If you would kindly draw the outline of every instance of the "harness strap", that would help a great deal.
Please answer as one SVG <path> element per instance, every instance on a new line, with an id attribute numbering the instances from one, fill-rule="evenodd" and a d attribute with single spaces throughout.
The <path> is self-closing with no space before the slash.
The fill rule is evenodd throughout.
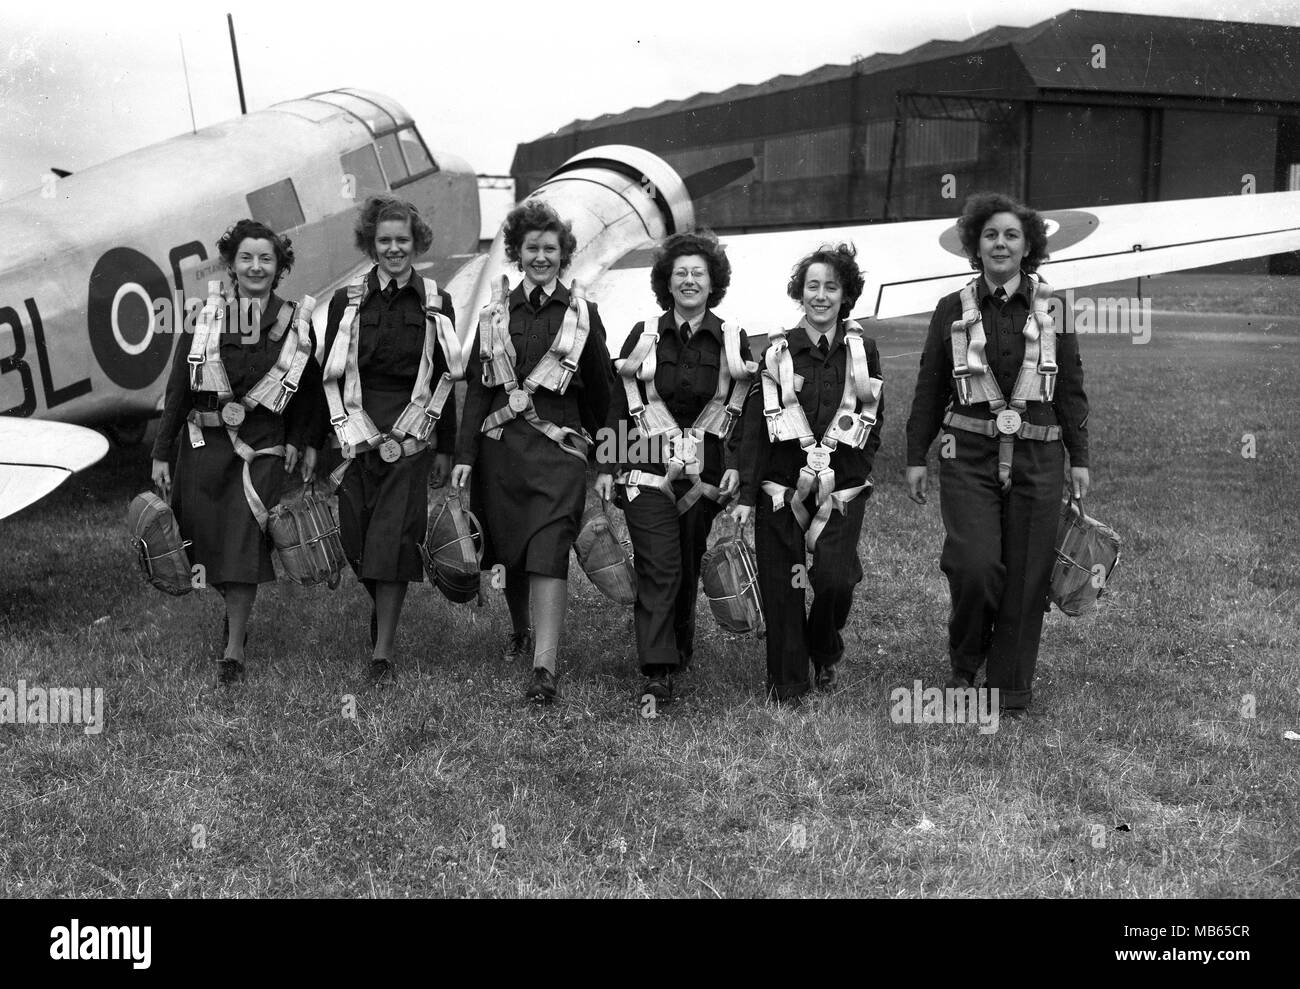
<path id="1" fill-rule="evenodd" d="M 691 488 L 679 499 L 675 498 L 673 490 L 674 482 L 664 475 L 638 469 L 634 469 L 617 475 L 615 481 L 625 487 L 625 494 L 629 502 L 634 501 L 642 490 L 657 490 L 675 502 L 679 514 L 684 514 L 699 501 L 700 497 L 706 497 L 718 504 L 725 504 L 729 497 L 722 494 L 718 486 L 701 481 L 698 476 L 694 478 Z"/>
<path id="2" fill-rule="evenodd" d="M 806 551 L 810 554 L 814 552 L 816 544 L 829 521 L 831 511 L 836 510 L 845 513 L 849 504 L 873 486 L 870 481 L 860 485 L 818 494 L 816 513 L 811 515 L 803 502 L 806 495 L 804 478 L 802 472 L 799 485 L 793 489 L 772 481 L 763 481 L 762 490 L 771 497 L 773 512 L 788 506 L 800 528 L 804 530 Z"/>
<path id="3" fill-rule="evenodd" d="M 1010 488 L 1015 439 L 1028 425 L 1020 422 L 1029 401 L 1052 401 L 1057 372 L 1054 322 L 1050 314 L 1051 287 L 1036 274 L 1027 274 L 1031 287 L 1032 305 L 1022 332 L 1025 339 L 1024 354 L 1009 404 L 985 358 L 986 338 L 976 295 L 978 276 L 961 289 L 963 316 L 952 324 L 951 337 L 955 386 L 960 403 L 966 405 L 987 402 L 991 412 L 1007 415 L 1009 432 L 1000 432 L 998 475 L 1003 492 Z M 1038 429 L 1057 429 L 1059 438 L 1059 427 L 1032 427 L 1031 431 Z M 984 426 L 971 431 L 983 432 Z"/>
<path id="4" fill-rule="evenodd" d="M 250 410 L 258 404 L 278 414 L 282 413 L 298 387 L 301 376 L 311 357 L 310 325 L 316 302 L 314 297 L 306 294 L 300 304 L 285 303 L 281 305 L 275 326 L 269 335 L 273 342 L 284 338 L 275 366 L 248 391 L 241 402 Z"/>
<path id="5" fill-rule="evenodd" d="M 220 338 L 225 329 L 226 311 L 226 301 L 223 285 L 218 279 L 208 282 L 208 298 L 199 316 L 188 356 L 190 387 L 192 391 L 214 391 L 221 398 L 228 398 L 232 392 L 223 363 L 220 358 Z"/>
<path id="6" fill-rule="evenodd" d="M 943 420 L 944 424 L 955 428 L 989 437 L 1000 436 L 995 420 L 970 417 L 948 411 Z M 1042 442 L 1057 442 L 1061 437 L 1061 427 L 1057 425 L 1045 426 L 1032 424 L 1025 422 L 1011 438 L 1018 438 Z"/>
<path id="7" fill-rule="evenodd" d="M 716 486 L 704 484 L 700 479 L 705 436 L 710 434 L 724 440 L 743 407 L 750 379 L 757 370 L 757 363 L 744 361 L 741 351 L 742 326 L 728 323 L 723 325 L 725 362 L 720 365 L 715 393 L 690 427 L 680 427 L 657 391 L 654 381 L 661 321 L 664 314 L 654 313 L 643 321 L 641 335 L 627 358 L 615 363 L 627 396 L 629 414 L 643 437 L 663 437 L 669 441 L 673 454 L 665 468 L 665 491 L 671 496 L 672 483 L 685 473 L 694 483 L 678 502 L 679 513 L 689 510 L 709 488 L 717 490 Z M 628 498 L 636 498 L 635 485 Z"/>
<path id="8" fill-rule="evenodd" d="M 505 424 L 520 416 L 530 425 L 559 445 L 563 451 L 585 461 L 591 440 L 585 433 L 544 420 L 537 414 L 533 397 L 540 387 L 564 394 L 578 367 L 578 362 L 590 331 L 590 316 L 585 294 L 577 281 L 572 284 L 570 306 L 551 346 L 520 387 L 517 382 L 515 367 L 516 353 L 509 335 L 506 278 L 493 286 L 492 300 L 480 317 L 480 345 L 484 371 L 483 383 L 489 387 L 503 386 L 509 394 L 509 403 L 485 418 L 480 431 L 493 439 L 500 439 Z"/>

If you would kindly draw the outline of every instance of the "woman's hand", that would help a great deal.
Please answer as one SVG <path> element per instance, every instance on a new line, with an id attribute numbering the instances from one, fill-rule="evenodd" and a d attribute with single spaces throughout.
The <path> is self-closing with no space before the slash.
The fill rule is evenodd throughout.
<path id="1" fill-rule="evenodd" d="M 594 483 L 593 488 L 600 498 L 606 502 L 610 501 L 613 495 L 614 483 L 613 475 L 609 473 L 599 473 Z"/>
<path id="2" fill-rule="evenodd" d="M 472 466 L 465 464 L 457 464 L 452 469 L 450 482 L 452 486 L 462 489 L 466 489 L 468 487 L 472 470 Z"/>
<path id="3" fill-rule="evenodd" d="M 431 478 L 433 488 L 440 488 L 446 484 L 449 476 L 452 472 L 451 455 L 443 453 L 435 455 Z"/>
<path id="4" fill-rule="evenodd" d="M 299 461 L 299 452 L 297 447 L 291 444 L 285 446 L 284 463 L 284 469 L 286 473 L 292 473 Z"/>
<path id="5" fill-rule="evenodd" d="M 1090 476 L 1089 469 L 1085 467 L 1071 467 L 1071 482 L 1073 497 L 1081 500 L 1087 495 L 1090 485 Z"/>
<path id="6" fill-rule="evenodd" d="M 927 503 L 926 494 L 928 486 L 928 469 L 924 466 L 908 466 L 905 473 L 908 497 L 915 503 L 923 505 Z"/>
<path id="7" fill-rule="evenodd" d="M 752 511 L 752 506 L 737 504 L 732 507 L 730 511 L 731 516 L 738 526 L 744 526 L 749 519 Z"/>
<path id="8" fill-rule="evenodd" d="M 738 470 L 734 469 L 729 469 L 723 472 L 719 488 L 720 494 L 725 497 L 733 495 L 738 491 L 740 484 L 740 479 Z"/>
<path id="9" fill-rule="evenodd" d="M 169 465 L 167 460 L 153 459 L 151 467 L 151 478 L 153 485 L 166 495 L 169 491 L 171 484 L 171 479 Z"/>
<path id="10" fill-rule="evenodd" d="M 306 447 L 303 453 L 301 464 L 301 477 L 304 484 L 309 483 L 314 479 L 318 456 L 318 451 L 313 447 Z"/>

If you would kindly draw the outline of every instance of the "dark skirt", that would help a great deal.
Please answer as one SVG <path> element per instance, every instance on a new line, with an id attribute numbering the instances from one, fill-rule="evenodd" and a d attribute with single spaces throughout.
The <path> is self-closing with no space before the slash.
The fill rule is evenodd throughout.
<path id="1" fill-rule="evenodd" d="M 272 561 L 270 540 L 258 525 L 243 490 L 243 461 L 235 452 L 226 429 L 218 427 L 203 428 L 204 446 L 195 450 L 190 444 L 188 423 L 181 430 L 172 506 L 176 513 L 182 537 L 191 543 L 188 551 L 192 563 L 204 566 L 203 578 L 211 586 L 230 582 L 251 584 L 273 582 L 276 578 Z M 279 502 L 286 478 L 283 456 L 257 456 L 249 467 L 253 486 L 268 511 Z M 240 438 L 256 450 L 283 443 L 283 430 L 280 417 L 260 410 L 250 413 L 240 431 Z"/>
<path id="2" fill-rule="evenodd" d="M 586 462 L 560 449 L 558 445 L 521 418 L 505 423 L 500 441 L 483 436 L 476 467 L 472 474 L 472 503 L 485 532 L 484 570 L 501 563 L 510 571 L 567 579 L 570 551 L 577 535 L 583 510 L 586 479 Z"/>
<path id="3" fill-rule="evenodd" d="M 427 488 L 434 454 L 431 448 L 388 464 L 374 450 L 362 454 L 351 463 L 339 488 L 340 537 L 347 559 L 359 579 L 392 582 L 423 581 L 424 574 L 418 545 L 424 540 L 427 524 Z M 387 431 L 410 400 L 410 392 L 364 390 L 363 406 L 380 431 Z"/>

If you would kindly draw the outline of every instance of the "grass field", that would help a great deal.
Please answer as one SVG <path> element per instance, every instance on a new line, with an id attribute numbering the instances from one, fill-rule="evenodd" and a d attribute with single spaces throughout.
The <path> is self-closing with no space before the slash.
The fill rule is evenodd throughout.
<path id="1" fill-rule="evenodd" d="M 1300 328 L 1294 321 L 1263 340 L 1197 339 L 1207 324 L 1158 316 L 1148 346 L 1120 337 L 1084 337 L 1094 467 L 1089 509 L 1124 537 L 1123 557 L 1099 614 L 1082 620 L 1048 617 L 1035 690 L 1037 715 L 982 736 L 973 726 L 893 724 L 888 717 L 890 689 L 944 678 L 947 589 L 937 564 L 942 533 L 936 500 L 919 509 L 902 492 L 903 432 L 917 357 L 887 359 L 887 422 L 862 544 L 865 574 L 849 626 L 844 688 L 794 711 L 762 705 L 763 643 L 722 636 L 704 611 L 695 667 L 676 702 L 653 719 L 640 717 L 630 617 L 598 596 L 574 565 L 560 704 L 542 711 L 521 702 L 525 674 L 497 658 L 508 620 L 498 591 L 481 611 L 449 604 L 428 584 L 412 588 L 399 637 L 400 684 L 380 694 L 360 689 L 369 607 L 350 574 L 336 592 L 277 584 L 260 597 L 249 642 L 250 682 L 223 695 L 210 690 L 222 611 L 216 593 L 170 599 L 144 584 L 135 570 L 122 522 L 128 498 L 147 485 L 147 451 L 120 451 L 40 504 L 2 523 L 0 685 L 103 686 L 107 727 L 96 736 L 70 726 L 0 726 L 0 888 L 6 896 L 968 896 L 1293 896 L 1300 892 L 1300 743 L 1283 737 L 1300 726 L 1300 471 Z M 1250 299 L 1278 294 L 1264 279 L 1240 279 L 1201 294 L 1200 311 L 1249 311 Z M 884 354 L 918 351 L 921 331 L 909 323 L 878 332 Z M 1253 434 L 1255 458 L 1243 458 L 1243 434 Z M 356 695 L 356 718 L 344 717 L 345 695 Z"/>

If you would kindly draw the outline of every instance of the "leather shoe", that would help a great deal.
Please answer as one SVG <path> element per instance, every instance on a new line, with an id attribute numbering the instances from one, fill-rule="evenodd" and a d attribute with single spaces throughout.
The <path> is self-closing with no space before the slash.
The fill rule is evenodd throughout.
<path id="1" fill-rule="evenodd" d="M 832 691 L 837 685 L 838 678 L 836 665 L 828 665 L 816 669 L 815 682 L 816 688 L 821 691 Z"/>
<path id="2" fill-rule="evenodd" d="M 380 687 L 392 685 L 396 680 L 396 670 L 392 662 L 386 659 L 372 659 L 367 672 L 367 681 L 371 686 Z"/>
<path id="3" fill-rule="evenodd" d="M 531 662 L 534 651 L 534 640 L 533 629 L 531 626 L 523 632 L 511 632 L 508 636 L 506 646 L 502 654 L 505 661 L 513 664 L 525 661 Z"/>
<path id="4" fill-rule="evenodd" d="M 671 701 L 673 694 L 673 685 L 672 676 L 667 666 L 656 666 L 651 668 L 643 685 L 642 695 L 648 694 L 661 704 Z"/>
<path id="5" fill-rule="evenodd" d="M 956 668 L 952 668 L 951 673 L 944 685 L 945 689 L 965 689 L 973 687 L 975 675 Z"/>
<path id="6" fill-rule="evenodd" d="M 534 667 L 532 680 L 524 695 L 528 700 L 538 703 L 548 703 L 554 700 L 558 694 L 558 678 L 549 670 L 543 667 Z"/>
<path id="7" fill-rule="evenodd" d="M 226 686 L 244 682 L 246 676 L 244 666 L 240 661 L 229 658 L 220 660 L 217 678 L 217 686 Z"/>

